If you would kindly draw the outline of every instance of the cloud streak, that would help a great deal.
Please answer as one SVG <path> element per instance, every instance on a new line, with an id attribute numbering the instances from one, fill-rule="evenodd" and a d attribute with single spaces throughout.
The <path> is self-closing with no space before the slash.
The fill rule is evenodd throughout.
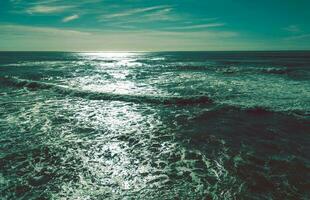
<path id="1" fill-rule="evenodd" d="M 226 25 L 223 23 L 209 23 L 207 24 L 200 24 L 188 26 L 172 27 L 171 27 L 167 29 L 178 30 L 182 30 L 197 29 L 202 29 L 216 27 L 222 27 Z"/>
<path id="2" fill-rule="evenodd" d="M 230 41 L 238 35 L 238 33 L 226 31 L 211 31 L 189 32 L 180 32 L 151 30 L 147 29 L 136 31 L 138 30 L 124 31 L 103 31 L 99 29 L 88 30 L 86 31 L 81 30 L 63 29 L 56 28 L 16 25 L 0 25 L 0 29 L 5 31 L 0 32 L 0 40 L 5 42 L 0 44 L 0 49 L 13 50 L 32 50 L 85 51 L 124 50 L 139 51 L 144 50 L 148 51 L 169 50 L 204 50 L 212 48 L 221 48 L 216 46 L 219 42 Z"/>
<path id="3" fill-rule="evenodd" d="M 48 6 L 42 5 L 38 5 L 36 6 L 31 7 L 27 9 L 26 8 L 26 12 L 30 14 L 45 14 L 60 13 L 65 11 L 71 8 L 73 8 L 73 6 L 64 6 L 66 5 L 60 6 Z"/>
<path id="4" fill-rule="evenodd" d="M 0 25 L 0 29 L 3 30 L 0 34 L 0 36 L 6 36 L 18 37 L 25 36 L 33 36 L 37 37 L 38 36 L 44 36 L 42 37 L 49 36 L 49 37 L 56 36 L 90 36 L 91 34 L 90 32 L 80 31 L 68 29 L 63 29 L 47 27 L 29 26 L 11 24 L 9 25 Z"/>
<path id="5" fill-rule="evenodd" d="M 15 10 L 11 10 L 11 13 L 21 14 L 42 15 L 46 15 L 68 13 L 69 11 L 74 13 L 78 12 L 79 13 L 83 13 L 87 14 L 92 13 L 99 13 L 100 11 L 100 7 L 96 6 L 94 6 L 103 0 L 94 0 L 80 1 L 58 0 L 11 0 L 12 6 Z"/>
<path id="6" fill-rule="evenodd" d="M 306 39 L 310 39 L 310 34 L 301 34 L 303 35 L 299 35 L 287 37 L 283 40 L 289 41 L 298 40 Z"/>
<path id="7" fill-rule="evenodd" d="M 101 20 L 117 18 L 126 17 L 130 16 L 144 13 L 148 12 L 153 11 L 164 9 L 171 9 L 170 6 L 165 5 L 161 5 L 159 6 L 147 7 L 143 8 L 139 8 L 128 10 L 126 10 L 122 12 L 117 12 L 117 13 L 101 15 L 99 18 Z"/>
<path id="8" fill-rule="evenodd" d="M 70 16 L 69 16 L 62 19 L 62 22 L 66 23 L 67 22 L 75 20 L 79 18 L 79 15 L 75 14 Z"/>
<path id="9" fill-rule="evenodd" d="M 296 33 L 301 32 L 300 28 L 296 25 L 291 25 L 283 29 L 291 33 Z"/>

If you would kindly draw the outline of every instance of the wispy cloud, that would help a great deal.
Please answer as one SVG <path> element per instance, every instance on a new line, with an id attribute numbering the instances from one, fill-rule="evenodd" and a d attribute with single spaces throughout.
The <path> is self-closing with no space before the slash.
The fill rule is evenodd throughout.
<path id="1" fill-rule="evenodd" d="M 137 9 L 126 10 L 122 12 L 117 12 L 117 13 L 101 15 L 99 18 L 99 20 L 102 20 L 115 18 L 126 17 L 139 14 L 148 12 L 158 10 L 164 9 L 168 9 L 171 7 L 166 5 L 161 5 L 159 6 L 148 7 L 142 8 L 135 8 Z"/>
<path id="2" fill-rule="evenodd" d="M 114 18 L 107 18 L 99 19 L 99 21 L 103 21 L 110 25 L 119 27 L 122 26 L 122 27 L 127 26 L 138 28 L 139 27 L 143 24 L 143 26 L 154 25 L 151 23 L 158 22 L 169 23 L 183 20 L 183 18 L 170 12 L 174 9 L 170 8 L 164 8 L 166 9 L 162 9 L 144 13 L 142 13 L 138 15 L 124 17 Z"/>
<path id="3" fill-rule="evenodd" d="M 27 9 L 26 8 L 26 12 L 30 14 L 45 14 L 58 13 L 63 12 L 73 7 L 74 6 L 64 6 L 66 5 L 60 6 L 48 6 L 42 5 L 39 5 L 31 7 Z"/>
<path id="4" fill-rule="evenodd" d="M 95 3 L 102 2 L 102 0 L 95 0 L 79 1 L 61 0 L 10 0 L 10 2 L 16 5 L 20 4 L 21 5 L 33 5 L 31 6 L 40 5 L 65 5 L 63 4 L 70 5 L 68 4 L 75 6 L 89 4 Z"/>
<path id="5" fill-rule="evenodd" d="M 227 48 L 227 44 L 225 42 L 231 43 L 238 34 L 238 33 L 226 31 L 206 31 L 208 30 L 193 32 L 148 30 L 148 29 L 141 30 L 121 31 L 104 30 L 98 29 L 91 30 L 87 29 L 87 31 L 83 30 L 65 29 L 45 27 L 16 25 L 0 25 L 0 29 L 4 31 L 0 31 L 0 41 L 4 41 L 0 45 L 0 49 L 11 50 L 48 50 L 83 51 L 99 51 L 108 50 L 113 51 L 122 50 L 124 51 L 129 50 L 133 51 L 146 50 L 152 51 L 159 50 L 202 50 Z"/>
<path id="6" fill-rule="evenodd" d="M 310 34 L 306 32 L 305 32 L 297 25 L 291 25 L 283 29 L 290 33 L 289 36 L 284 38 L 285 41 L 295 41 L 299 40 L 308 39 L 310 38 Z"/>
<path id="7" fill-rule="evenodd" d="M 148 13 L 143 16 L 143 19 L 146 21 L 174 21 L 180 19 L 180 17 L 175 15 L 171 14 L 171 11 L 174 9 L 170 7 L 171 8 L 166 8 L 154 11 L 155 12 Z"/>
<path id="8" fill-rule="evenodd" d="M 285 30 L 292 33 L 296 33 L 301 32 L 301 29 L 296 25 L 291 25 L 289 26 L 284 28 L 284 30 Z"/>
<path id="9" fill-rule="evenodd" d="M 196 29 L 194 30 L 198 29 L 202 29 L 216 27 L 221 27 L 226 25 L 223 23 L 209 23 L 207 24 L 201 24 L 186 26 L 173 27 L 169 27 L 168 29 L 177 30 L 183 30 Z"/>
<path id="10" fill-rule="evenodd" d="M 59 36 L 87 36 L 91 35 L 91 33 L 82 31 L 67 29 L 63 29 L 47 27 L 29 26 L 11 24 L 9 25 L 0 25 L 0 29 L 3 30 L 0 35 L 18 36 L 25 35 L 29 35 L 37 37 L 38 36 L 54 36 L 52 35 Z"/>
<path id="11" fill-rule="evenodd" d="M 79 18 L 79 15 L 75 14 L 70 16 L 69 16 L 62 19 L 62 22 L 66 23 L 67 22 L 75 20 Z"/>
<path id="12" fill-rule="evenodd" d="M 306 39 L 310 39 L 310 34 L 303 34 L 299 35 L 293 36 L 287 37 L 283 40 L 291 41 L 296 40 Z"/>
<path id="13" fill-rule="evenodd" d="M 99 4 L 97 3 L 103 0 L 94 0 L 80 1 L 58 0 L 11 0 L 11 2 L 15 10 L 11 10 L 11 13 L 24 14 L 33 14 L 31 15 L 40 14 L 59 14 L 70 11 L 71 12 L 76 12 L 88 14 L 91 13 L 96 13 L 102 12 L 98 6 L 94 8 L 94 5 Z"/>

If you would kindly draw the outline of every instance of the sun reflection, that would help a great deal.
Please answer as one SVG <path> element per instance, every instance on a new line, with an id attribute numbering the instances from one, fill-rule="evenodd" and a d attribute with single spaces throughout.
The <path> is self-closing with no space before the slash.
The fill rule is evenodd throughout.
<path id="1" fill-rule="evenodd" d="M 142 55 L 146 53 L 122 52 L 89 52 L 87 53 L 78 53 L 78 56 L 85 61 L 89 69 L 81 71 L 76 71 L 73 77 L 67 80 L 70 87 L 77 88 L 85 91 L 97 93 L 117 94 L 132 95 L 145 95 L 168 96 L 168 94 L 162 90 L 145 81 L 141 81 L 144 77 L 145 72 L 140 69 L 145 65 L 140 59 L 144 60 Z"/>
<path id="2" fill-rule="evenodd" d="M 92 135 L 96 139 L 89 143 L 89 137 L 81 137 L 81 134 L 73 135 L 77 138 L 70 138 L 70 144 L 75 144 L 77 140 L 81 140 L 86 139 L 82 142 L 87 148 L 76 154 L 83 166 L 94 178 L 90 181 L 86 174 L 81 173 L 80 175 L 84 182 L 84 186 L 90 186 L 94 180 L 98 184 L 114 188 L 114 192 L 119 194 L 127 190 L 131 190 L 130 192 L 138 191 L 144 188 L 147 188 L 149 184 L 155 184 L 152 180 L 162 181 L 161 177 L 165 174 L 164 170 L 159 171 L 156 167 L 153 162 L 161 158 L 161 154 L 170 153 L 174 148 L 172 143 L 168 152 L 161 151 L 157 153 L 153 152 L 149 147 L 153 145 L 160 146 L 156 136 L 157 129 L 162 126 L 162 120 L 157 116 L 156 111 L 147 107 L 119 102 L 112 102 L 108 104 L 103 101 L 92 101 L 92 105 L 87 101 L 68 104 L 68 109 L 74 111 L 75 115 L 74 119 L 76 120 L 75 125 L 77 129 L 92 126 L 94 131 Z M 73 187 L 71 182 L 68 187 Z M 147 111 L 149 114 L 142 114 Z M 169 176 L 163 179 L 168 180 Z M 61 192 L 67 193 L 66 190 Z"/>
<path id="3" fill-rule="evenodd" d="M 85 59 L 94 60 L 121 60 L 126 59 L 133 58 L 137 56 L 141 55 L 144 53 L 128 52 L 89 52 L 85 53 L 78 53 L 78 56 L 81 56 L 85 58 Z"/>

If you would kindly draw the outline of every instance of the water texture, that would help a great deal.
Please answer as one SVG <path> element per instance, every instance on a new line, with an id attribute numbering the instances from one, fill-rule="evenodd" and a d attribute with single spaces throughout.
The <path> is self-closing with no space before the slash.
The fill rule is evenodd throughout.
<path id="1" fill-rule="evenodd" d="M 310 105 L 310 52 L 161 52 L 111 53 L 10 52 L 0 52 L 0 199 L 210 199 L 214 200 L 227 199 L 310 199 L 310 125 L 309 121 Z"/>

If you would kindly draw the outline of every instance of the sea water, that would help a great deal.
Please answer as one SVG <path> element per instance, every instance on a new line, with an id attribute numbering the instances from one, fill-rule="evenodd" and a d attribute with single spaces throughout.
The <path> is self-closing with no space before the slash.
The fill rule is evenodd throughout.
<path id="1" fill-rule="evenodd" d="M 310 128 L 309 123 L 310 101 L 310 52 L 83 52 L 0 52 L 0 199 L 211 199 L 215 200 L 230 199 L 309 199 L 310 161 Z"/>

